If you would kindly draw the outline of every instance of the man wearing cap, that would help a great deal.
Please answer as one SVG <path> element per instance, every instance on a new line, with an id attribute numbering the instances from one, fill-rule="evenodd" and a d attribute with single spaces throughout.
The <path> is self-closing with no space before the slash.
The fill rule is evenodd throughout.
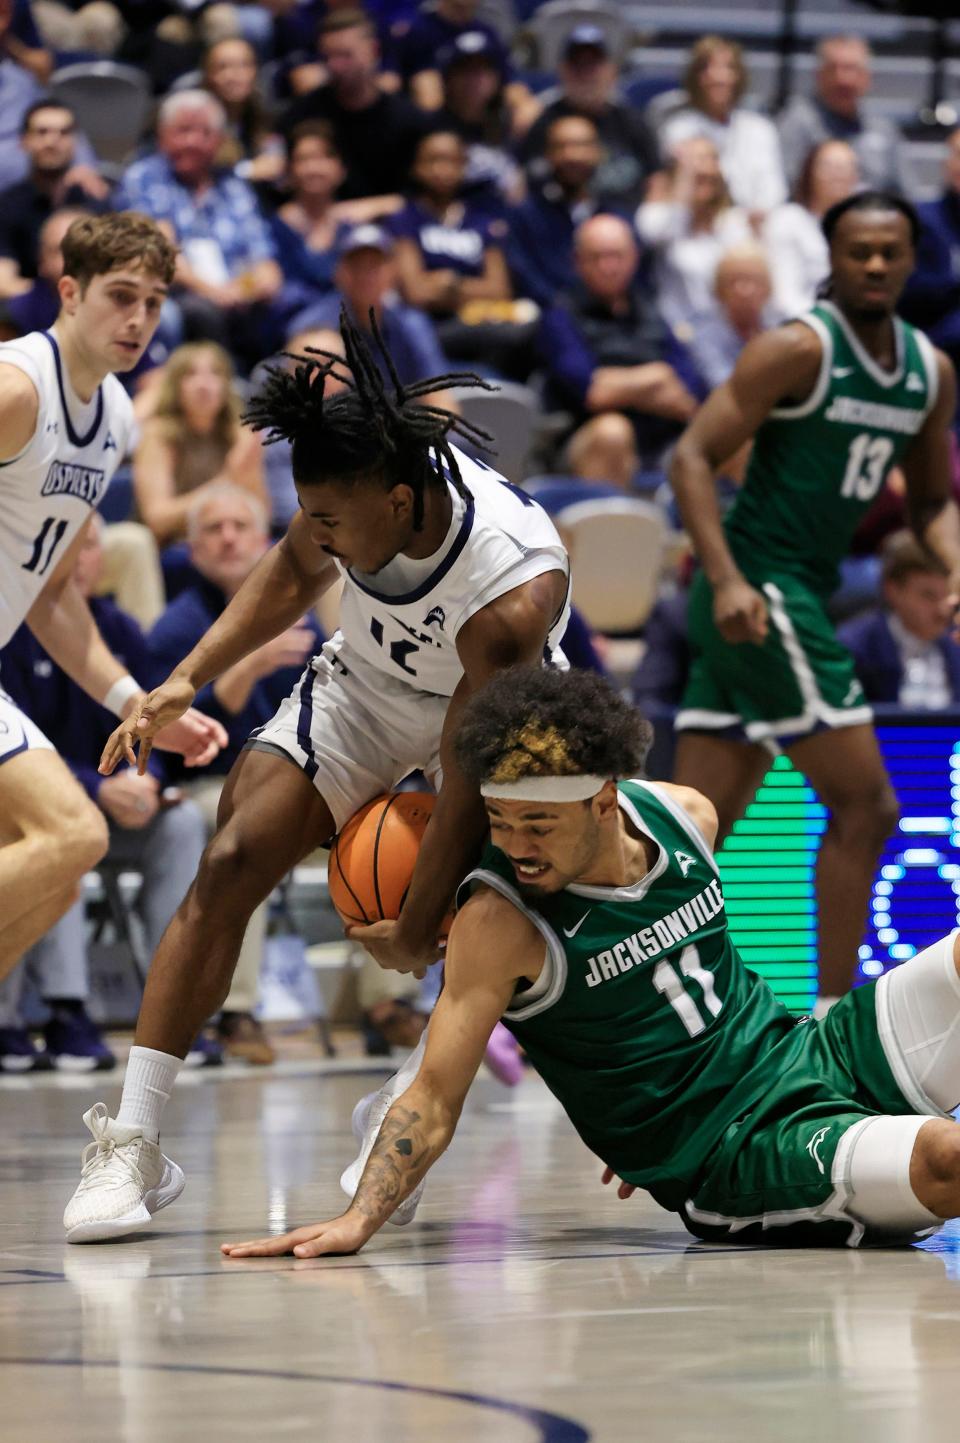
<path id="1" fill-rule="evenodd" d="M 505 82 L 505 101 L 510 111 L 513 129 L 517 135 L 525 132 L 538 114 L 540 107 L 527 86 L 516 78 L 504 41 L 493 27 L 477 17 L 478 0 L 438 0 L 429 8 L 423 8 L 403 35 L 398 37 L 399 70 L 414 102 L 424 110 L 438 110 L 443 104 L 442 68 L 441 57 L 466 34 L 481 38 Z"/>
<path id="2" fill-rule="evenodd" d="M 342 238 L 337 248 L 337 262 L 334 274 L 336 292 L 306 309 L 293 319 L 292 328 L 298 331 L 317 328 L 338 330 L 340 306 L 345 305 L 355 322 L 365 330 L 369 325 L 369 311 L 373 310 L 402 384 L 408 384 L 424 375 L 442 375 L 449 367 L 431 322 L 425 314 L 401 303 L 394 290 L 396 281 L 392 239 L 385 229 L 373 222 L 352 227 Z M 373 354 L 388 383 L 389 379 L 378 348 L 374 348 Z M 443 404 L 450 408 L 451 398 L 444 393 Z M 439 398 L 432 396 L 424 399 L 429 403 Z"/>
<path id="3" fill-rule="evenodd" d="M 544 155 L 549 124 L 559 115 L 582 114 L 590 116 L 596 124 L 605 156 L 598 179 L 601 188 L 631 213 L 643 198 L 648 178 L 659 166 L 657 144 L 644 120 L 618 91 L 618 62 L 611 56 L 603 29 L 591 24 L 578 24 L 572 29 L 565 42 L 559 67 L 560 86 L 541 95 L 542 112 L 529 130 L 520 148 L 520 157 L 533 181 L 543 180 L 546 170 Z"/>
<path id="4" fill-rule="evenodd" d="M 463 33 L 437 53 L 437 67 L 442 78 L 443 99 L 440 111 L 434 113 L 437 127 L 456 131 L 467 145 L 467 171 L 465 185 L 472 198 L 480 200 L 495 214 L 502 214 L 505 203 L 518 200 L 526 191 L 523 172 L 512 152 L 511 143 L 512 120 L 506 97 L 507 89 L 502 47 L 481 30 L 471 29 Z"/>
<path id="5" fill-rule="evenodd" d="M 407 177 L 417 139 L 424 129 L 424 116 L 402 95 L 384 93 L 378 82 L 380 50 L 375 26 L 361 9 L 332 11 L 320 26 L 318 48 L 329 78 L 326 83 L 294 100 L 283 118 L 283 131 L 288 137 L 301 121 L 323 119 L 332 125 L 338 150 L 347 172 L 339 193 L 339 200 L 377 199 L 381 213 L 400 207 L 399 192 Z"/>

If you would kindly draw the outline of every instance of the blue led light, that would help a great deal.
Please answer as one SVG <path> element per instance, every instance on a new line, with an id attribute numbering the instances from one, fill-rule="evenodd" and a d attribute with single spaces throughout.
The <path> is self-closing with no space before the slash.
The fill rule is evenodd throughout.
<path id="1" fill-rule="evenodd" d="M 870 901 L 870 912 L 859 952 L 858 981 L 879 976 L 960 925 L 960 713 L 931 720 L 917 716 L 894 723 L 878 720 L 877 739 L 899 802 L 900 822 L 881 856 Z M 815 916 L 810 911 L 816 856 L 826 817 L 805 779 L 782 756 L 776 759 L 743 823 L 739 822 L 720 859 L 723 876 L 730 887 L 728 906 L 732 933 L 748 964 L 760 971 L 792 1010 L 807 1010 L 816 956 Z M 770 907 L 781 898 L 778 934 Z"/>

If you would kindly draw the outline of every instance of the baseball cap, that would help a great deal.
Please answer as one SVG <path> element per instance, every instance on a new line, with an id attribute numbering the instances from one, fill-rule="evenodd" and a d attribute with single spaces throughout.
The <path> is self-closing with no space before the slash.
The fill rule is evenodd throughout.
<path id="1" fill-rule="evenodd" d="M 350 228 L 337 245 L 337 258 L 340 259 L 364 249 L 377 249 L 387 256 L 393 252 L 393 242 L 388 232 L 381 226 L 371 223 L 363 223 Z"/>
<path id="2" fill-rule="evenodd" d="M 584 48 L 594 48 L 602 51 L 604 55 L 609 54 L 609 48 L 605 31 L 599 26 L 587 22 L 576 26 L 570 31 L 564 43 L 563 50 L 563 57 L 567 59 L 573 50 Z"/>
<path id="3" fill-rule="evenodd" d="M 461 33 L 437 52 L 437 68 L 444 73 L 458 64 L 481 58 L 486 60 L 498 70 L 502 69 L 502 58 L 491 36 L 480 30 L 469 30 Z"/>

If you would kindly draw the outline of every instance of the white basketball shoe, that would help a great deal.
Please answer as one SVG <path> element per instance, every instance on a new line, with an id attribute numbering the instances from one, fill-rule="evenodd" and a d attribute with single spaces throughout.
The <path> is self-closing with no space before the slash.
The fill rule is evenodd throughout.
<path id="1" fill-rule="evenodd" d="M 124 1236 L 148 1225 L 156 1212 L 176 1200 L 185 1186 L 185 1177 L 179 1166 L 163 1155 L 158 1145 L 147 1141 L 139 1129 L 120 1125 L 109 1117 L 105 1104 L 97 1103 L 82 1116 L 94 1139 L 83 1151 L 81 1181 L 66 1207 L 63 1219 L 68 1243 L 104 1241 Z"/>
<path id="2" fill-rule="evenodd" d="M 340 1179 L 340 1187 L 352 1201 L 383 1121 L 398 1093 L 395 1089 L 397 1080 L 394 1076 L 383 1088 L 360 1099 L 353 1109 L 351 1126 L 355 1137 L 360 1146 L 360 1154 L 343 1172 Z M 395 1210 L 387 1221 L 397 1226 L 406 1226 L 414 1219 L 424 1188 L 425 1178 Z"/>
<path id="3" fill-rule="evenodd" d="M 340 1187 L 352 1200 L 384 1119 L 393 1103 L 405 1092 L 417 1075 L 425 1053 L 427 1034 L 426 1029 L 417 1045 L 394 1075 L 378 1090 L 360 1099 L 353 1109 L 351 1125 L 355 1138 L 360 1145 L 360 1154 L 343 1172 L 340 1179 Z M 404 1226 L 412 1222 L 423 1193 L 425 1178 L 392 1214 L 388 1221 L 397 1226 Z"/>

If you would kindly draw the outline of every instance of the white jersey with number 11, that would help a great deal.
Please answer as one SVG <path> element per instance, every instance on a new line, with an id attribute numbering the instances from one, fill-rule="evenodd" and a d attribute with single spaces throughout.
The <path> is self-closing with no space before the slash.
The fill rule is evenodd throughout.
<path id="1" fill-rule="evenodd" d="M 108 375 L 87 404 L 80 401 L 73 390 L 55 337 L 48 332 L 37 332 L 0 346 L 0 364 L 16 366 L 30 378 L 36 388 L 39 404 L 35 433 L 18 455 L 0 463 L 0 646 L 5 646 L 24 619 L 78 530 L 99 504 L 112 477 L 127 451 L 133 423 L 132 405 L 116 376 Z"/>

